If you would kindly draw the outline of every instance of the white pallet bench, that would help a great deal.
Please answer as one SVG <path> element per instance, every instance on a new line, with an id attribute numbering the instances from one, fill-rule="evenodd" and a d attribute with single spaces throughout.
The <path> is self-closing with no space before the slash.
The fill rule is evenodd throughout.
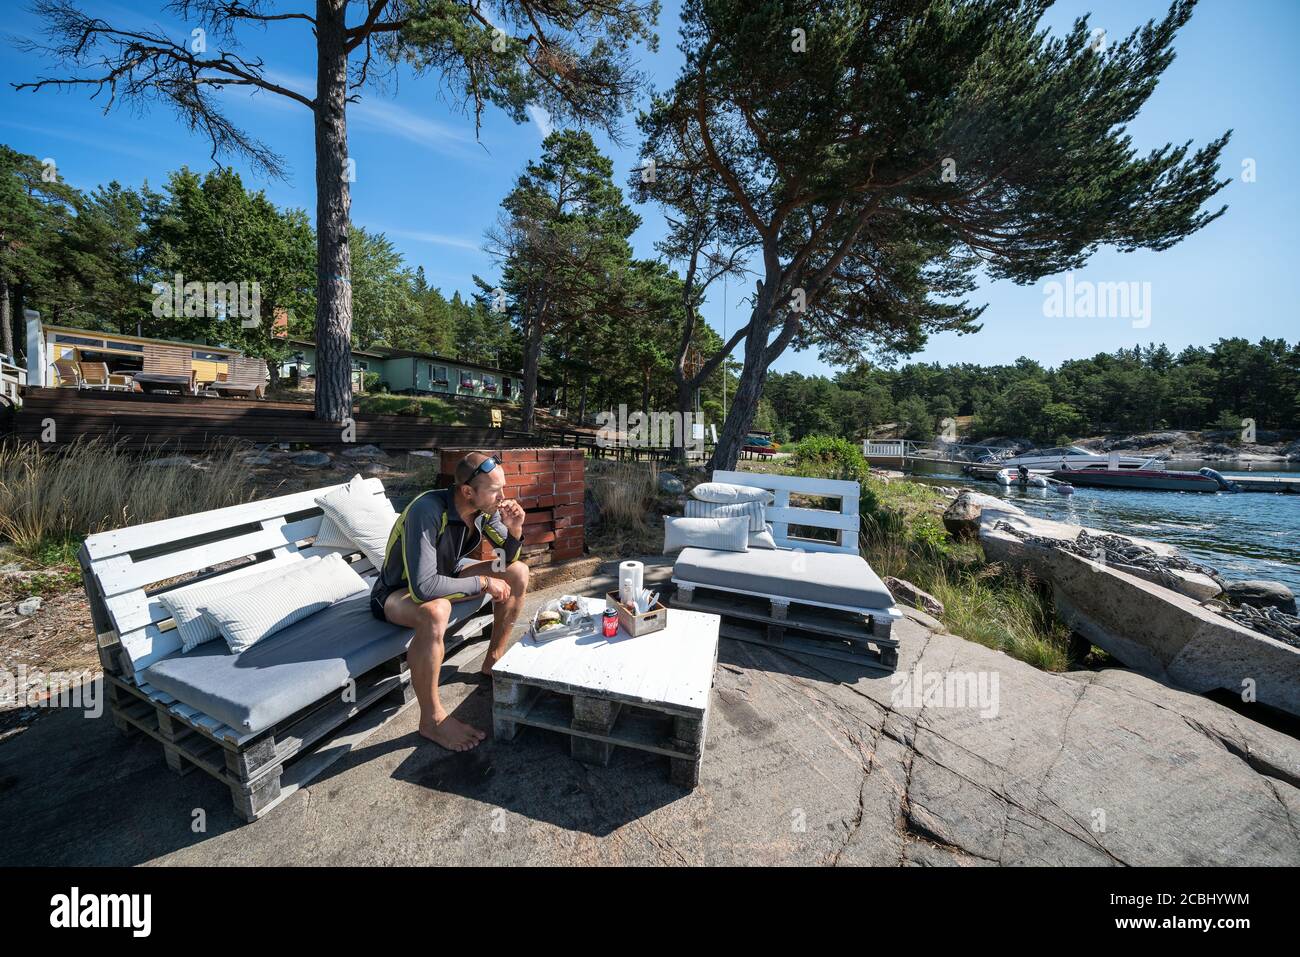
<path id="1" fill-rule="evenodd" d="M 144 734 L 160 742 L 167 766 L 182 776 L 198 767 L 230 788 L 236 813 L 249 822 L 264 815 L 415 699 L 404 653 L 355 678 L 355 695 L 330 694 L 266 729 L 246 734 L 147 684 L 140 677 L 148 666 L 180 649 L 179 635 L 157 595 L 194 581 L 220 576 L 236 579 L 265 572 L 268 568 L 337 550 L 312 547 L 322 516 L 313 499 L 339 486 L 332 486 L 88 536 L 79 553 L 113 723 L 126 735 Z M 460 623 L 444 640 L 448 651 L 491 628 L 492 616 L 489 609 Z M 375 569 L 358 552 L 344 555 L 369 582 Z M 383 495 L 382 482 L 369 478 L 365 486 L 372 494 Z M 213 568 L 244 558 L 244 564 Z"/>
<path id="2" fill-rule="evenodd" d="M 898 641 L 892 637 L 892 624 L 904 616 L 898 607 L 858 607 L 800 601 L 796 598 L 691 581 L 675 573 L 671 580 L 677 590 L 670 600 L 672 607 L 713 613 L 722 616 L 721 636 L 775 648 L 861 664 L 867 667 L 892 672 L 898 663 Z M 711 481 L 765 488 L 773 493 L 773 503 L 765 510 L 778 548 L 859 555 L 858 543 L 860 486 L 858 482 L 716 469 Z M 837 510 L 791 505 L 792 496 L 837 500 Z M 791 535 L 792 527 L 827 530 L 833 537 L 816 539 Z"/>

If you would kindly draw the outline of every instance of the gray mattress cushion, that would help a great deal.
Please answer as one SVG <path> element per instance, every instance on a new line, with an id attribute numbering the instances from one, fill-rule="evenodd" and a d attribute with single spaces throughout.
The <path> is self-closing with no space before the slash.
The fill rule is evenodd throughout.
<path id="1" fill-rule="evenodd" d="M 149 666 L 140 679 L 244 734 L 261 731 L 325 696 L 342 689 L 349 680 L 404 652 L 414 631 L 376 619 L 369 610 L 369 590 L 339 601 L 235 655 L 222 641 L 204 643 L 188 653 L 176 653 Z M 480 599 L 452 602 L 452 624 L 465 621 L 491 600 L 484 594 Z"/>
<path id="2" fill-rule="evenodd" d="M 864 559 L 848 553 L 798 552 L 788 549 L 752 549 L 744 553 L 688 547 L 681 551 L 674 566 L 673 578 L 697 584 L 769 595 L 812 604 L 829 604 L 868 609 L 892 608 L 894 602 L 890 592 Z"/>

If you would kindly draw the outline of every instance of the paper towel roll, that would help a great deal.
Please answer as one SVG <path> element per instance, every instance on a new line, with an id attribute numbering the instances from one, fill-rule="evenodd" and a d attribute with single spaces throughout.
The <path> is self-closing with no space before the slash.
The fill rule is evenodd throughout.
<path id="1" fill-rule="evenodd" d="M 620 586 L 619 590 L 620 600 L 630 606 L 643 587 L 643 579 L 644 567 L 642 563 L 637 561 L 625 561 L 619 565 L 619 576 Z"/>

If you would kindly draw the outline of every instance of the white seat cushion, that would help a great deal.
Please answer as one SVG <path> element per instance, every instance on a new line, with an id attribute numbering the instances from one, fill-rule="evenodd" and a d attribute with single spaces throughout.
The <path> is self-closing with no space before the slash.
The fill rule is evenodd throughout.
<path id="1" fill-rule="evenodd" d="M 665 533 L 663 550 L 665 554 L 690 546 L 696 546 L 713 549 L 725 549 L 731 551 L 746 551 L 748 547 L 748 519 L 744 517 L 718 518 L 693 518 L 664 516 Z"/>
<path id="2" fill-rule="evenodd" d="M 800 552 L 790 549 L 752 549 L 742 553 L 691 547 L 683 550 L 674 564 L 673 578 L 690 583 L 783 598 L 814 605 L 823 604 L 865 609 L 887 609 L 895 604 L 890 592 L 864 559 L 848 553 Z"/>

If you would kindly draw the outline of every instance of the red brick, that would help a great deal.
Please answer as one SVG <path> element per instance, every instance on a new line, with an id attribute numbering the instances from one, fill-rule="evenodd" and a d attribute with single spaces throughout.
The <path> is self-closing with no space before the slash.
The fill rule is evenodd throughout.
<path id="1" fill-rule="evenodd" d="M 582 515 L 585 507 L 581 504 L 570 504 L 568 505 L 559 505 L 554 508 L 554 514 L 558 517 L 562 516 L 567 517 Z"/>
<path id="2" fill-rule="evenodd" d="M 554 496 L 554 501 L 556 505 L 573 504 L 577 504 L 582 502 L 582 494 L 579 492 L 569 492 L 561 493 L 557 492 Z"/>
<path id="3" fill-rule="evenodd" d="M 539 523 L 552 521 L 554 516 L 552 510 L 547 509 L 528 512 L 525 516 L 525 526 Z"/>
<path id="4" fill-rule="evenodd" d="M 564 493 L 582 493 L 584 490 L 584 483 L 580 481 L 575 482 L 557 482 L 555 486 L 555 490 L 557 494 Z"/>
<path id="5" fill-rule="evenodd" d="M 529 474 L 548 474 L 553 471 L 551 463 L 542 461 L 519 462 L 519 469 L 522 473 Z"/>
<path id="6" fill-rule="evenodd" d="M 554 518 L 554 528 L 558 531 L 562 529 L 582 524 L 582 518 L 577 516 L 566 516 L 564 517 L 558 517 Z"/>
<path id="7" fill-rule="evenodd" d="M 525 496 L 517 498 L 517 501 L 523 508 L 528 509 L 534 508 L 538 506 L 538 500 L 536 496 Z"/>
<path id="8" fill-rule="evenodd" d="M 550 542 L 556 540 L 556 533 L 550 530 L 538 531 L 532 531 L 525 528 L 524 537 L 524 541 L 531 544 Z"/>
<path id="9" fill-rule="evenodd" d="M 536 500 L 536 507 L 551 507 L 556 504 L 554 495 L 550 492 L 537 495 Z"/>
<path id="10" fill-rule="evenodd" d="M 544 449 L 538 451 L 538 460 L 548 461 L 553 460 L 565 450 L 555 449 Z"/>
<path id="11" fill-rule="evenodd" d="M 583 537 L 583 530 L 581 526 L 566 528 L 556 534 L 561 540 L 581 540 Z"/>
<path id="12" fill-rule="evenodd" d="M 567 560 L 579 557 L 583 554 L 583 549 L 580 544 L 571 546 L 563 546 L 557 545 L 551 552 L 551 557 L 555 560 Z"/>
<path id="13" fill-rule="evenodd" d="M 511 462 L 535 462 L 537 459 L 537 454 L 534 450 L 522 449 L 513 449 L 501 452 L 501 457 L 502 461 Z"/>

